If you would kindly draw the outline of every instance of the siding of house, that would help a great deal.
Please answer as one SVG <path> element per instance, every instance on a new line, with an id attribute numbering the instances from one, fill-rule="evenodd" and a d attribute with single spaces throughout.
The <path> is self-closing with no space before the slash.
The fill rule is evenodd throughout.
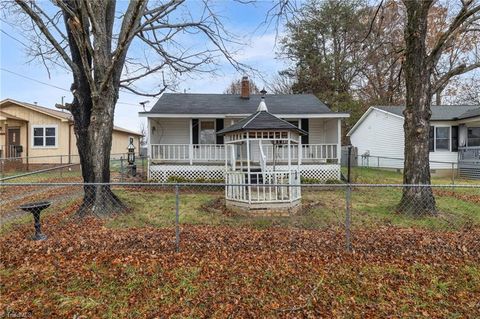
<path id="1" fill-rule="evenodd" d="M 2 105 L 2 111 L 14 116 L 28 121 L 28 130 L 25 122 L 21 121 L 8 120 L 8 127 L 20 127 L 20 134 L 21 144 L 24 148 L 22 155 L 23 157 L 27 156 L 27 140 L 28 142 L 28 149 L 29 163 L 33 164 L 60 163 L 60 155 L 64 156 L 61 163 L 66 163 L 68 160 L 65 155 L 72 155 L 71 162 L 78 162 L 78 153 L 75 136 L 73 132 L 73 127 L 68 120 L 62 120 L 52 116 L 38 112 L 14 103 L 6 103 Z M 32 128 L 37 125 L 45 126 L 52 125 L 57 127 L 57 147 L 33 147 Z M 126 148 L 128 144 L 130 136 L 134 137 L 134 145 L 139 151 L 139 137 L 122 131 L 114 131 L 112 138 L 112 154 L 127 153 Z M 70 153 L 69 150 L 69 137 L 70 139 Z M 0 144 L 4 144 L 2 140 Z"/>
<path id="2" fill-rule="evenodd" d="M 19 122 L 18 124 L 21 128 L 20 134 L 21 136 L 21 143 L 24 147 L 24 151 L 21 156 L 26 156 L 27 134 L 28 136 L 28 157 L 46 157 L 44 158 L 31 158 L 30 163 L 42 163 L 57 162 L 59 159 L 45 158 L 49 156 L 64 155 L 68 154 L 68 122 L 42 113 L 31 110 L 13 103 L 2 106 L 2 110 L 9 114 L 28 121 L 28 133 L 24 122 Z M 57 147 L 39 148 L 33 147 L 32 126 L 36 125 L 53 125 L 57 127 Z M 12 121 L 9 120 L 9 127 L 13 127 Z"/>
<path id="3" fill-rule="evenodd" d="M 118 131 L 113 131 L 112 136 L 112 143 L 111 152 L 112 156 L 116 158 L 122 156 L 126 157 L 127 151 L 127 147 L 129 144 L 129 138 L 132 137 L 134 138 L 135 153 L 138 154 L 140 147 L 140 139 L 138 136 L 130 134 L 126 132 Z M 72 140 L 71 148 L 72 162 L 78 162 L 78 150 L 76 144 L 76 137 L 73 131 L 73 126 L 71 126 L 71 142 Z"/>
<path id="4" fill-rule="evenodd" d="M 316 118 L 314 119 L 309 119 L 309 144 L 334 144 L 338 142 L 338 119 L 322 119 Z"/>
<path id="5" fill-rule="evenodd" d="M 151 144 L 190 144 L 190 119 L 156 118 L 154 119 L 149 119 L 149 139 Z"/>
<path id="6" fill-rule="evenodd" d="M 360 158 L 359 163 L 364 165 L 385 167 L 392 168 L 403 168 L 404 148 L 404 130 L 403 126 L 404 122 L 403 118 L 392 114 L 375 109 L 373 109 L 351 135 L 350 138 L 352 145 L 358 148 L 358 155 L 368 153 L 372 156 L 377 156 L 395 158 L 400 160 L 394 160 L 370 158 L 368 162 L 362 163 Z M 457 152 L 443 151 L 430 152 L 430 165 L 431 169 L 450 169 L 452 164 L 435 162 L 457 162 Z M 446 126 L 457 125 L 453 122 L 445 121 L 441 122 L 432 122 L 432 126 Z"/>
<path id="7" fill-rule="evenodd" d="M 396 116 L 392 114 L 373 109 L 364 120 L 351 135 L 350 139 L 353 146 L 357 147 L 358 151 L 358 155 L 369 154 L 372 156 L 378 156 L 394 158 L 404 158 L 404 147 L 403 118 Z M 399 160 L 389 160 L 383 159 L 381 163 L 382 167 L 403 168 L 403 161 Z M 379 163 L 360 163 L 364 165 L 374 165 Z"/>
<path id="8" fill-rule="evenodd" d="M 150 144 L 190 144 L 190 119 L 155 118 L 149 118 Z M 316 118 L 314 119 L 309 119 L 309 144 L 326 144 L 330 143 L 335 144 L 338 142 L 338 119 L 322 119 Z M 225 119 L 225 127 L 229 126 L 241 119 L 242 118 L 229 117 Z M 297 118 L 287 119 L 288 120 L 298 120 Z M 153 127 L 155 127 L 155 131 L 153 132 Z"/>

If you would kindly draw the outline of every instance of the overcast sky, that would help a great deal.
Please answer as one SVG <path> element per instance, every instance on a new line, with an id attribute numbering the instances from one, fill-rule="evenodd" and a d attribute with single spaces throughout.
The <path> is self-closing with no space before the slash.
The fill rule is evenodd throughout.
<path id="1" fill-rule="evenodd" d="M 67 103 L 73 98 L 68 90 L 71 84 L 71 74 L 63 69 L 58 67 L 50 69 L 50 77 L 40 61 L 27 62 L 32 59 L 27 54 L 28 41 L 20 29 L 12 25 L 8 18 L 6 24 L 2 17 L 0 38 L 1 56 L 0 99 L 11 98 L 30 103 L 36 102 L 40 105 L 53 108 L 56 103 L 60 103 L 63 95 Z M 214 8 L 223 16 L 223 20 L 227 29 L 237 35 L 242 37 L 242 42 L 247 44 L 239 48 L 236 56 L 239 61 L 247 64 L 260 71 L 263 77 L 257 75 L 253 78 L 260 86 L 264 85 L 263 79 L 267 80 L 277 72 L 285 67 L 285 61 L 276 60 L 275 52 L 279 50 L 274 26 L 268 27 L 262 23 L 268 10 L 273 4 L 268 1 L 260 1 L 254 4 L 241 5 L 232 1 L 217 1 Z M 222 93 L 227 86 L 232 80 L 241 78 L 242 74 L 237 71 L 223 60 L 219 60 L 217 74 L 187 75 L 179 79 L 178 91 L 186 91 L 190 93 Z M 126 93 L 121 93 L 116 109 L 115 118 L 115 125 L 138 131 L 141 120 L 138 116 L 140 109 L 139 102 L 150 99 L 147 109 L 153 106 L 157 98 L 148 98 Z M 151 77 L 148 81 L 153 84 L 159 77 Z M 195 43 L 194 35 L 188 35 L 193 38 L 185 40 Z M 43 83 L 28 79 L 29 77 Z"/>

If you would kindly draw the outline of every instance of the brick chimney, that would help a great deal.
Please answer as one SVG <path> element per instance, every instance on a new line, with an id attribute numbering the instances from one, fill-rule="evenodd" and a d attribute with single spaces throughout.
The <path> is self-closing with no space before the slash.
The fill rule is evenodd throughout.
<path id="1" fill-rule="evenodd" d="M 240 97 L 243 99 L 249 99 L 250 97 L 250 85 L 249 80 L 247 76 L 243 76 L 241 82 L 241 93 Z"/>

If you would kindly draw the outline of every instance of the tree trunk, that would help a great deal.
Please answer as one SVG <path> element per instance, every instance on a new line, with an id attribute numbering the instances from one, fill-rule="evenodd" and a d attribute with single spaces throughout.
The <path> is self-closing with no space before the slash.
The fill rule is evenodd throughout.
<path id="1" fill-rule="evenodd" d="M 79 209 L 78 214 L 81 216 L 92 214 L 96 216 L 106 216 L 119 213 L 125 211 L 126 207 L 112 191 L 110 187 L 107 183 L 110 183 L 110 155 L 112 140 L 113 118 L 115 104 L 117 100 L 117 95 L 114 90 L 109 88 L 97 101 L 93 102 L 89 95 L 86 96 L 82 106 L 78 99 L 74 100 L 72 111 L 75 121 L 74 127 L 84 183 L 84 193 L 83 202 Z"/>
<path id="2" fill-rule="evenodd" d="M 404 125 L 405 138 L 404 159 L 404 184 L 430 184 L 429 147 L 429 123 L 431 115 L 431 69 L 428 64 L 426 50 L 427 16 L 431 3 L 427 1 L 404 1 L 407 8 L 407 23 L 405 31 L 406 53 L 404 64 L 406 85 L 406 107 L 404 113 L 405 120 Z M 398 212 L 417 215 L 436 214 L 436 204 L 431 186 L 422 187 L 404 187 L 401 201 L 398 207 Z"/>

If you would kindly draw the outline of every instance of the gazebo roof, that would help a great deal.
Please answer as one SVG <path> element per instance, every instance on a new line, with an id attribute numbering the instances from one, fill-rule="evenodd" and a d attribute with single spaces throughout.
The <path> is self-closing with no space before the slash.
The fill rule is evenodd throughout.
<path id="1" fill-rule="evenodd" d="M 252 131 L 267 130 L 274 131 L 287 130 L 296 131 L 300 134 L 305 135 L 309 134 L 305 131 L 300 129 L 294 125 L 264 110 L 260 110 L 255 113 L 246 118 L 245 118 L 234 124 L 217 132 L 218 135 L 223 135 L 227 133 L 235 132 L 240 131 Z"/>

